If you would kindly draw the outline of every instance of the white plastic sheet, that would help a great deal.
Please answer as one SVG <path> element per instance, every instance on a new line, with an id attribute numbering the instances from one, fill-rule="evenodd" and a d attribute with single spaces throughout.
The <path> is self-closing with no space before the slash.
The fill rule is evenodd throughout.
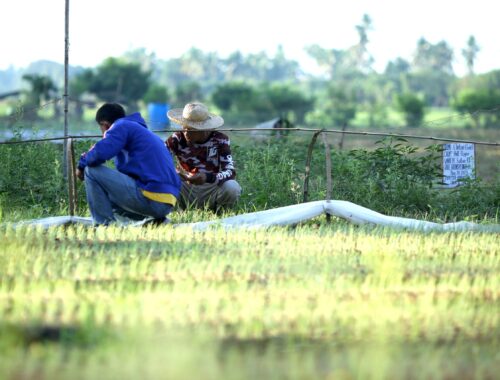
<path id="1" fill-rule="evenodd" d="M 225 218 L 212 221 L 178 224 L 173 226 L 186 226 L 191 227 L 195 230 L 203 230 L 215 226 L 229 229 L 234 228 L 264 228 L 274 226 L 280 226 L 293 225 L 316 217 L 325 213 L 342 218 L 358 225 L 368 224 L 413 230 L 432 231 L 481 231 L 500 232 L 500 225 L 483 225 L 464 221 L 444 224 L 408 218 L 389 216 L 385 215 L 347 201 L 334 200 L 328 201 L 317 201 L 283 207 Z M 58 225 L 78 224 L 92 225 L 91 218 L 60 216 L 21 222 L 16 225 L 30 225 L 48 227 Z M 133 226 L 141 226 L 145 221 L 129 224 Z"/>

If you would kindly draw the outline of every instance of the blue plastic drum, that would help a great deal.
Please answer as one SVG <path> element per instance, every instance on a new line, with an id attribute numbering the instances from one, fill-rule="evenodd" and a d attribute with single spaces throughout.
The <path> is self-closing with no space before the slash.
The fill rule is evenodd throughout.
<path id="1" fill-rule="evenodd" d="M 148 115 L 149 119 L 148 126 L 153 130 L 164 129 L 170 125 L 169 120 L 167 117 L 167 113 L 169 109 L 169 105 L 165 103 L 149 103 L 147 107 Z"/>

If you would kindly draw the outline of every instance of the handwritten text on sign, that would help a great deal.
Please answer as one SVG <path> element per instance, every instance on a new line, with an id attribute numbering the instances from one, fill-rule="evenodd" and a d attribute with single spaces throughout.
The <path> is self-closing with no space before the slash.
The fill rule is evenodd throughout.
<path id="1" fill-rule="evenodd" d="M 474 144 L 468 143 L 453 143 L 451 144 L 443 144 L 443 183 L 449 187 L 454 187 L 460 184 L 460 179 L 465 178 L 474 178 L 475 160 L 474 155 L 475 153 L 474 148 Z"/>

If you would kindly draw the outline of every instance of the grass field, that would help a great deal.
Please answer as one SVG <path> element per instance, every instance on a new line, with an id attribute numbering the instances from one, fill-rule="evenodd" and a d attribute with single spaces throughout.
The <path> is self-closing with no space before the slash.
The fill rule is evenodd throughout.
<path id="1" fill-rule="evenodd" d="M 500 236 L 490 233 L 427 233 L 353 226 L 334 218 L 328 225 L 322 216 L 294 228 L 255 230 L 195 232 L 186 227 L 136 228 L 52 228 L 48 230 L 12 227 L 9 222 L 67 212 L 60 193 L 59 154 L 52 144 L 26 146 L 9 155 L 10 177 L 14 189 L 0 195 L 0 298 L 0 379 L 267 379 L 495 379 L 500 369 Z M 270 139 L 257 140 L 242 132 L 230 132 L 239 178 L 245 190 L 237 213 L 253 211 L 257 197 L 261 197 L 260 208 L 300 202 L 306 151 L 312 132 L 291 133 L 283 142 Z M 425 127 L 417 129 L 391 128 L 387 132 L 499 142 L 498 130 L 451 128 L 449 114 L 441 110 L 428 115 Z M 498 178 L 500 155 L 498 147 L 476 146 L 477 176 L 488 180 Z M 323 143 L 317 140 L 312 167 L 318 177 L 311 201 L 325 194 Z M 456 207 L 461 210 L 463 201 L 469 202 L 463 212 L 454 214 L 481 221 L 469 208 L 482 202 L 495 211 L 495 199 L 480 197 L 486 190 L 480 188 L 466 199 L 458 199 Z M 374 148 L 381 137 L 345 135 L 343 150 Z M 170 216 L 174 223 L 193 222 L 217 218 L 212 212 L 175 212 Z M 49 120 L 32 124 L 22 119 L 16 126 L 38 129 L 59 137 L 62 125 Z M 70 122 L 70 134 L 86 131 L 97 135 L 95 123 L 90 119 L 81 125 Z M 446 221 L 446 214 L 397 215 Z M 340 147 L 340 134 L 327 135 L 334 153 Z M 88 214 L 79 183 L 79 215 Z M 409 140 L 421 149 L 431 144 L 432 140 Z M 22 189 L 29 189 L 31 197 L 27 206 Z M 498 215 L 492 212 L 487 222 L 498 223 Z"/>
<path id="2" fill-rule="evenodd" d="M 162 379 L 248 379 L 263 378 L 286 379 L 423 378 L 495 379 L 500 368 L 500 278 L 499 235 L 478 233 L 422 233 L 373 228 L 356 228 L 334 219 L 333 224 L 313 223 L 300 227 L 226 232 L 218 229 L 196 233 L 188 228 L 54 228 L 46 230 L 0 226 L 0 378 L 5 379 Z"/>

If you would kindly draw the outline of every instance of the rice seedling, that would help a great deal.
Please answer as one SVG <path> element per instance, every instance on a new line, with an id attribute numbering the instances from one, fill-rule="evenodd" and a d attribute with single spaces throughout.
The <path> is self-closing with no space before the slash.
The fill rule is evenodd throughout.
<path id="1" fill-rule="evenodd" d="M 440 378 L 444 377 L 493 378 L 499 368 L 500 328 L 500 267 L 498 235 L 482 233 L 420 233 L 367 227 L 361 228 L 335 223 L 318 227 L 313 224 L 292 228 L 228 231 L 216 229 L 196 233 L 187 227 L 131 228 L 60 227 L 47 229 L 0 227 L 0 356 L 0 374 L 5 378 L 136 378 L 140 376 L 152 378 L 253 378 L 260 376 L 279 378 Z"/>

